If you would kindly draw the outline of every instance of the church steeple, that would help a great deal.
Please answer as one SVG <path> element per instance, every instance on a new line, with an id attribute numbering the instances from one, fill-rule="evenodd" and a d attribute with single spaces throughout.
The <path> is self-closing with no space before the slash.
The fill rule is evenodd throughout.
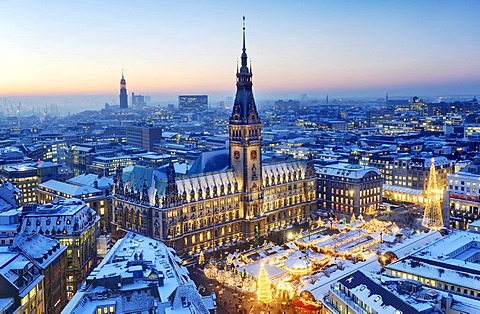
<path id="1" fill-rule="evenodd" d="M 122 76 L 120 82 L 120 93 L 119 97 L 120 103 L 120 108 L 124 108 L 124 109 L 128 108 L 128 99 L 126 85 L 126 81 L 124 77 L 123 68 L 122 71 Z"/>
<path id="2" fill-rule="evenodd" d="M 245 20 L 243 16 L 243 43 L 241 57 L 241 66 L 239 70 L 237 66 L 237 71 L 236 75 L 237 79 L 237 90 L 230 123 L 241 124 L 259 124 L 260 122 L 257 111 L 252 89 L 252 73 L 248 66 L 248 58 L 246 50 Z"/>

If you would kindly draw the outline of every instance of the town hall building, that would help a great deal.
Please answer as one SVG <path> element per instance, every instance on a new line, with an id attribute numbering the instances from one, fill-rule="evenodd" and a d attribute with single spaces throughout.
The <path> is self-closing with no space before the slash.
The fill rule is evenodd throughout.
<path id="1" fill-rule="evenodd" d="M 229 150 L 203 153 L 192 166 L 186 175 L 177 175 L 172 163 L 156 169 L 137 165 L 125 168 L 117 173 L 115 182 L 113 199 L 114 217 L 114 229 L 118 232 L 133 231 L 162 241 L 176 249 L 179 254 L 190 253 L 262 237 L 274 232 L 287 229 L 295 225 L 307 222 L 317 210 L 315 172 L 312 160 L 262 160 L 261 145 L 262 124 L 256 106 L 252 88 L 252 70 L 248 66 L 245 39 L 245 26 L 243 32 L 243 45 L 241 57 L 241 67 L 237 68 L 236 83 L 237 89 L 231 117 L 229 123 Z"/>

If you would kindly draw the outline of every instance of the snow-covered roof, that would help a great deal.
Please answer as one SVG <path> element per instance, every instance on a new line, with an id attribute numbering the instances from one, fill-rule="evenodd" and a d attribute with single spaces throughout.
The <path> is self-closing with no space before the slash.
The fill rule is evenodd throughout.
<path id="1" fill-rule="evenodd" d="M 206 173 L 198 176 L 187 176 L 176 179 L 176 183 L 179 194 L 186 193 L 187 201 L 191 201 L 191 193 L 197 193 L 201 190 L 203 194 L 202 198 L 207 197 L 207 188 L 209 191 L 209 197 L 213 197 L 215 188 L 217 191 L 217 195 L 228 194 L 234 193 L 233 189 L 237 183 L 236 177 L 232 170 L 225 171 L 222 171 L 210 173 Z"/>
<path id="2" fill-rule="evenodd" d="M 200 174 L 208 172 L 223 170 L 227 169 L 230 163 L 229 156 L 229 149 L 221 149 L 223 150 L 218 150 L 207 152 L 201 153 L 199 157 L 194 162 L 189 170 L 189 174 Z"/>
<path id="3" fill-rule="evenodd" d="M 42 168 L 55 167 L 59 165 L 56 164 L 51 162 L 45 161 L 40 161 L 37 166 L 37 168 Z"/>
<path id="4" fill-rule="evenodd" d="M 399 271 L 426 278 L 431 278 L 435 280 L 474 289 L 478 289 L 478 284 L 480 281 L 480 264 L 471 259 L 472 254 L 480 254 L 480 234 L 466 231 L 457 231 L 421 249 L 413 254 L 407 256 L 387 266 L 386 268 L 393 271 Z"/>
<path id="5" fill-rule="evenodd" d="M 13 306 L 14 302 L 14 298 L 0 298 L 0 312 L 6 311 L 4 312 L 6 313 L 8 309 L 12 306 Z"/>
<path id="6" fill-rule="evenodd" d="M 81 198 L 83 196 L 91 194 L 95 195 L 102 194 L 102 191 L 92 187 L 88 186 L 78 186 L 55 180 L 50 180 L 43 183 L 39 184 L 39 189 L 49 190 L 53 192 L 59 192 L 68 196 Z"/>
<path id="7" fill-rule="evenodd" d="M 0 276 L 4 278 L 5 282 L 9 283 L 14 289 L 18 291 L 18 296 L 22 297 L 31 290 L 25 288 L 39 282 L 43 279 L 44 276 L 40 274 L 38 267 L 33 264 L 23 253 L 15 252 L 0 252 Z M 20 271 L 27 267 L 36 268 L 36 270 L 29 272 L 34 276 L 23 276 L 23 280 L 19 280 L 20 278 Z"/>
<path id="8" fill-rule="evenodd" d="M 347 262 L 344 263 L 344 268 L 334 271 L 329 277 L 325 276 L 321 277 L 313 284 L 308 284 L 300 288 L 300 291 L 307 290 L 314 296 L 316 300 L 321 300 L 328 291 L 331 285 L 344 276 L 351 274 L 357 270 L 361 270 L 365 272 L 368 272 L 381 269 L 381 265 L 378 263 L 377 256 L 375 255 L 364 262 L 358 262 L 354 264 Z M 408 254 L 415 250 L 424 246 L 442 237 L 438 232 L 428 232 L 430 233 L 417 234 L 406 240 L 402 243 L 397 244 L 388 250 L 393 252 L 399 257 L 405 254 Z"/>
<path id="9" fill-rule="evenodd" d="M 381 176 L 381 172 L 377 168 L 368 166 L 362 166 L 344 163 L 336 163 L 338 164 L 333 164 L 322 166 L 316 166 L 315 169 L 318 174 L 324 174 L 334 176 L 347 178 L 354 179 L 359 179 L 364 178 L 366 174 L 373 173 Z"/>
<path id="10" fill-rule="evenodd" d="M 37 232 L 41 234 L 56 236 L 54 235 L 62 236 L 74 234 L 90 228 L 97 223 L 100 218 L 95 211 L 79 199 L 72 198 L 70 199 L 55 199 L 52 203 L 36 206 L 22 219 L 21 232 L 28 233 L 33 233 Z"/>
<path id="11" fill-rule="evenodd" d="M 383 287 L 380 283 L 375 281 L 372 277 L 367 275 L 361 271 L 355 271 L 355 272 L 339 280 L 340 283 L 347 288 L 352 295 L 355 296 L 376 313 L 392 314 L 405 313 L 418 314 L 427 309 L 431 308 L 431 304 L 428 302 L 418 302 L 414 303 L 410 301 L 409 303 L 402 299 L 399 295 Z"/>
<path id="12" fill-rule="evenodd" d="M 423 193 L 423 191 L 418 189 L 414 189 L 401 186 L 393 185 L 383 184 L 383 190 L 386 191 L 396 192 L 403 193 L 411 195 L 422 195 Z"/>
<path id="13" fill-rule="evenodd" d="M 20 233 L 15 236 L 12 248 L 21 250 L 25 254 L 33 259 L 38 265 L 44 269 L 66 250 L 66 246 L 62 245 L 56 240 L 42 235 L 37 233 L 28 234 Z"/>
<path id="14" fill-rule="evenodd" d="M 284 183 L 293 180 L 300 180 L 305 178 L 305 174 L 307 167 L 307 161 L 294 160 L 296 161 L 280 162 L 264 163 L 262 167 L 262 172 L 263 184 L 264 186 Z"/>
<path id="15" fill-rule="evenodd" d="M 216 307 L 211 296 L 210 298 L 201 297 L 196 288 L 195 284 L 189 277 L 188 270 L 181 265 L 182 261 L 175 255 L 174 251 L 161 242 L 135 233 L 130 232 L 123 238 L 118 240 L 99 265 L 91 272 L 86 281 L 86 288 L 77 292 L 73 298 L 64 309 L 62 313 L 90 313 L 94 314 L 97 307 L 107 304 L 116 304 L 116 312 L 149 311 L 156 305 L 159 313 L 193 313 L 208 314 L 209 309 Z M 190 302 L 190 306 L 184 308 L 181 304 L 181 298 L 185 298 Z M 131 300 L 127 301 L 126 295 L 131 295 Z"/>
<path id="16" fill-rule="evenodd" d="M 101 176 L 94 174 L 85 173 L 67 180 L 66 182 L 69 183 L 80 186 L 87 186 L 94 187 L 95 185 L 95 180 L 98 184 L 98 189 L 108 189 L 112 187 L 114 183 L 112 178 L 104 177 L 106 176 Z"/>
<path id="17" fill-rule="evenodd" d="M 216 172 L 204 173 L 197 175 L 193 175 L 189 174 L 184 176 L 177 176 L 175 180 L 179 195 L 185 195 L 187 201 L 193 201 L 199 197 L 201 192 L 201 198 L 206 198 L 208 193 L 208 197 L 214 197 L 216 189 L 217 195 L 237 193 L 235 188 L 238 184 L 235 176 L 232 170 L 225 170 Z M 126 188 L 131 189 L 137 193 L 141 193 L 146 190 L 149 196 L 151 206 L 155 204 L 155 196 L 161 198 L 165 195 L 167 184 L 167 166 L 156 169 L 137 165 L 133 167 L 124 168 L 122 178 Z"/>

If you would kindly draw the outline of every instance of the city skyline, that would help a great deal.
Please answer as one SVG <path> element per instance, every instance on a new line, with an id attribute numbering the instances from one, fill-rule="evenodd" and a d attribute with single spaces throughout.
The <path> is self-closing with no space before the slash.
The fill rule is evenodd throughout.
<path id="1" fill-rule="evenodd" d="M 234 70 L 240 54 L 237 44 L 241 36 L 241 16 L 246 15 L 248 43 L 247 47 L 253 56 L 252 63 L 258 99 L 299 96 L 304 93 L 319 98 L 327 94 L 341 96 L 380 96 L 387 92 L 392 95 L 435 94 L 477 94 L 480 84 L 480 60 L 475 56 L 480 47 L 478 29 L 480 21 L 474 18 L 480 3 L 473 1 L 440 4 L 433 1 L 396 3 L 372 1 L 366 4 L 347 1 L 318 3 L 309 1 L 295 4 L 287 1 L 277 2 L 275 6 L 267 6 L 248 1 L 240 7 L 238 3 L 204 2 L 159 3 L 145 1 L 138 6 L 125 2 L 96 3 L 87 1 L 69 3 L 51 2 L 47 5 L 29 1 L 21 3 L 1 3 L 0 11 L 9 13 L 0 21 L 0 37 L 4 46 L 0 54 L 5 75 L 0 78 L 0 96 L 23 96 L 106 95 L 107 99 L 118 92 L 118 81 L 124 68 L 129 93 L 170 96 L 183 93 L 205 93 L 220 96 L 233 96 Z"/>

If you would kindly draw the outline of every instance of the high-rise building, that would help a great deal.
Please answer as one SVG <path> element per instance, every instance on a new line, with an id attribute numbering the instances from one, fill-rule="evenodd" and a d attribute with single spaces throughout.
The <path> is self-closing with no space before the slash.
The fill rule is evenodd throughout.
<path id="1" fill-rule="evenodd" d="M 162 140 L 162 127 L 134 126 L 127 127 L 127 144 L 150 151 L 153 151 L 153 144 L 157 141 Z"/>
<path id="2" fill-rule="evenodd" d="M 229 150 L 223 150 L 203 153 L 192 166 L 187 175 L 176 174 L 172 163 L 156 169 L 137 165 L 126 169 L 116 175 L 115 192 L 113 201 L 115 222 L 119 234 L 128 229 L 162 241 L 175 248 L 178 253 L 198 252 L 205 249 L 227 245 L 240 241 L 255 239 L 305 223 L 316 211 L 315 173 L 312 160 L 273 160 L 267 163 L 262 161 L 261 148 L 261 135 L 262 125 L 258 115 L 252 89 L 252 72 L 248 66 L 245 39 L 245 31 L 243 31 L 243 47 L 241 57 L 241 67 L 236 71 L 237 90 L 229 125 Z"/>
<path id="3" fill-rule="evenodd" d="M 141 108 L 146 105 L 146 103 L 145 96 L 141 95 L 134 95 L 136 94 L 132 92 L 131 100 L 132 106 L 132 108 Z"/>
<path id="4" fill-rule="evenodd" d="M 208 109 L 208 95 L 179 95 L 178 98 L 178 106 L 180 110 L 187 111 L 199 111 L 203 110 Z"/>
<path id="5" fill-rule="evenodd" d="M 128 98 L 126 85 L 126 81 L 124 77 L 123 70 L 122 73 L 122 77 L 120 81 L 120 93 L 119 97 L 120 103 L 120 107 L 121 109 L 125 109 L 128 108 Z"/>

